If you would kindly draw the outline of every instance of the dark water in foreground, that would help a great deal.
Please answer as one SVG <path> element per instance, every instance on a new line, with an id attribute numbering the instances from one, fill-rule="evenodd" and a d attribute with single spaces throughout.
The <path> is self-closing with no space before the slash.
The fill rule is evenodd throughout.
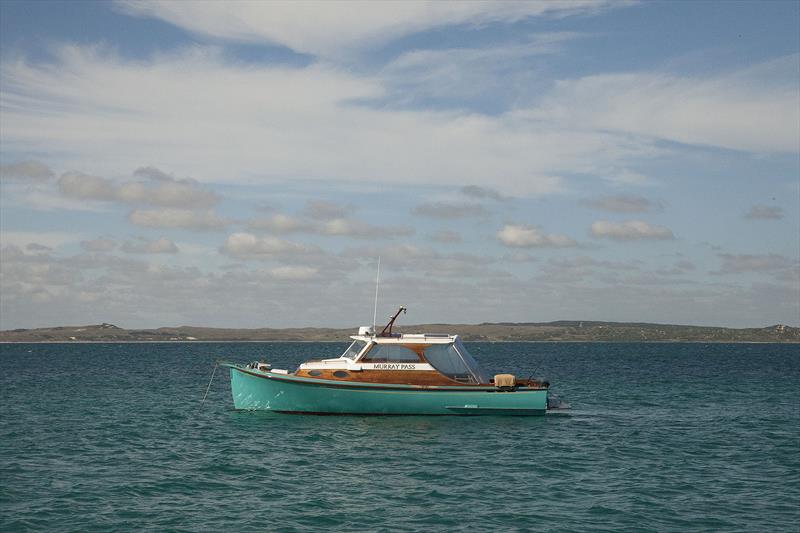
<path id="1" fill-rule="evenodd" d="M 518 417 L 320 417 L 232 411 L 227 372 L 218 372 L 204 409 L 199 407 L 215 357 L 244 362 L 265 356 L 277 366 L 294 365 L 310 357 L 338 355 L 344 344 L 268 344 L 1 345 L 0 355 L 0 530 L 78 531 L 150 530 L 223 531 L 336 529 L 341 530 L 549 530 L 560 531 L 681 530 L 798 531 L 800 515 L 800 347 L 782 345 L 617 344 L 470 344 L 471 351 L 490 371 L 509 370 L 526 377 L 535 367 L 573 407 L 571 416 Z"/>

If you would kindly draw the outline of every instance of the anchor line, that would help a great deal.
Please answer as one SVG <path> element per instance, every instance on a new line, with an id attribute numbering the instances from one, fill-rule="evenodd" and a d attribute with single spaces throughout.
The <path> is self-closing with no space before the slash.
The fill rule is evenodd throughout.
<path id="1" fill-rule="evenodd" d="M 201 407 L 203 406 L 209 391 L 215 375 L 216 369 L 218 368 L 219 364 L 217 361 L 214 366 L 214 368 L 206 390 L 201 402 Z"/>

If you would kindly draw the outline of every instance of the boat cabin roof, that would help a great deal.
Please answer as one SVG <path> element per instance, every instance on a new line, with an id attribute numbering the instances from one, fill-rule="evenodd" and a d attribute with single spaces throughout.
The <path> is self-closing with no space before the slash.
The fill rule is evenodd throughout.
<path id="1" fill-rule="evenodd" d="M 398 334 L 391 336 L 357 335 L 350 336 L 351 339 L 368 343 L 387 344 L 452 344 L 458 339 L 458 335 L 438 334 L 426 334 Z"/>

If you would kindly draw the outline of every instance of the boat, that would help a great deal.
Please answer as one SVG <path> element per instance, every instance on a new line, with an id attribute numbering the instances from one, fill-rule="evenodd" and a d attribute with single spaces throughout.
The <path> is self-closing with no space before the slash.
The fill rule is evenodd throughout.
<path id="1" fill-rule="evenodd" d="M 458 335 L 440 334 L 394 334 L 392 330 L 398 316 L 407 309 L 402 305 L 379 333 L 374 326 L 361 327 L 346 350 L 337 358 L 305 361 L 294 371 L 274 368 L 267 362 L 255 362 L 247 364 L 219 363 L 230 370 L 231 386 L 234 408 L 238 410 L 265 410 L 283 413 L 372 415 L 542 415 L 547 411 L 549 383 L 531 378 L 520 379 L 511 374 L 488 375 L 470 354 Z"/>

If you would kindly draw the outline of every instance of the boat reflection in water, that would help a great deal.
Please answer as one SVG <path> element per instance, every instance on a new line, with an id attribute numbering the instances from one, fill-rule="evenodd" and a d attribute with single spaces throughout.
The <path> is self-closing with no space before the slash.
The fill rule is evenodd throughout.
<path id="1" fill-rule="evenodd" d="M 241 365 L 221 363 L 230 369 L 233 402 L 236 409 L 316 414 L 443 415 L 542 415 L 548 410 L 548 383 L 534 379 L 519 379 L 510 374 L 488 375 L 477 363 L 462 343 L 458 335 L 404 334 L 391 333 L 394 323 L 405 307 L 401 307 L 379 334 L 371 327 L 362 327 L 347 350 L 338 358 L 306 361 L 293 372 L 273 368 L 264 362 Z"/>

